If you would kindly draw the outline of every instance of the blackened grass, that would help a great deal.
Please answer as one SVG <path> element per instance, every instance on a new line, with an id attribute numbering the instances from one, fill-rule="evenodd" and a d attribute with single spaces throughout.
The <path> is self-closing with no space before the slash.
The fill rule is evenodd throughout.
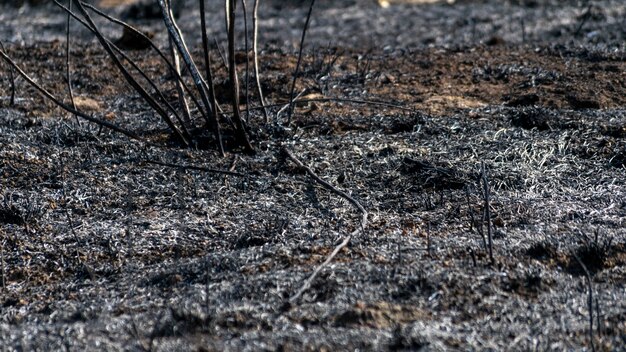
<path id="1" fill-rule="evenodd" d="M 168 167 L 181 169 L 182 170 L 192 170 L 205 172 L 209 173 L 213 173 L 239 177 L 249 177 L 250 175 L 240 173 L 230 170 L 224 170 L 209 168 L 193 165 L 185 165 L 169 163 L 152 160 L 145 160 L 146 163 Z"/>
<path id="2" fill-rule="evenodd" d="M 587 283 L 588 289 L 588 299 L 589 321 L 589 336 L 590 340 L 591 350 L 595 352 L 596 350 L 594 341 L 593 326 L 594 317 L 593 316 L 593 289 L 592 278 L 590 273 L 586 266 L 583 262 L 574 251 L 572 253 L 574 257 L 584 271 Z"/>
<path id="3" fill-rule="evenodd" d="M 300 99 L 297 97 L 292 101 L 293 105 L 300 104 L 304 104 L 314 102 L 323 102 L 346 103 L 361 104 L 365 105 L 378 106 L 396 109 L 404 111 L 413 112 L 417 112 L 417 110 L 413 108 L 389 102 L 370 100 L 366 100 L 343 98 L 336 98 L 332 97 L 324 98 Z M 258 107 L 252 107 L 251 110 L 276 107 L 283 107 L 290 102 L 282 102 L 280 103 L 270 104 Z"/>
<path id="4" fill-rule="evenodd" d="M 301 169 L 305 171 L 309 176 L 323 187 L 345 199 L 357 208 L 362 215 L 360 226 L 350 234 L 346 235 L 342 241 L 335 248 L 322 264 L 321 263 L 305 281 L 301 287 L 289 300 L 290 303 L 296 302 L 303 293 L 308 289 L 324 267 L 328 265 L 340 251 L 348 245 L 352 237 L 353 237 L 363 232 L 367 226 L 368 222 L 368 211 L 362 206 L 360 202 L 345 192 L 338 189 L 326 181 L 322 179 L 309 167 L 303 164 L 290 150 L 283 146 L 282 152 Z"/>

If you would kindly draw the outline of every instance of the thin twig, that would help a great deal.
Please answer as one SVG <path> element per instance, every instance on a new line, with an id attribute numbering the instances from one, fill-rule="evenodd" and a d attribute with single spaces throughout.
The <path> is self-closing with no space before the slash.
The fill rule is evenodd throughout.
<path id="1" fill-rule="evenodd" d="M 210 102 L 205 88 L 206 84 L 200 74 L 198 69 L 189 52 L 183 38 L 167 5 L 164 0 L 158 0 L 159 5 L 161 8 L 163 19 L 168 31 L 169 35 L 173 40 L 178 50 L 186 64 L 188 69 L 192 76 L 199 94 L 205 107 L 207 116 L 215 116 L 211 111 L 215 108 Z M 213 126 L 213 130 L 218 145 L 218 149 L 221 155 L 225 155 L 224 151 L 219 121 L 211 118 L 210 122 Z"/>
<path id="2" fill-rule="evenodd" d="M 484 250 L 487 250 L 487 241 L 484 235 L 484 232 L 482 228 L 483 226 L 482 224 L 479 225 L 475 219 L 474 212 L 472 207 L 470 203 L 470 194 L 469 187 L 465 187 L 467 203 L 470 219 L 470 231 L 474 232 L 473 231 L 475 225 L 476 227 L 476 231 L 481 235 Z"/>
<path id="3" fill-rule="evenodd" d="M 283 153 L 301 169 L 305 171 L 308 175 L 325 188 L 345 199 L 356 207 L 362 213 L 361 226 L 359 227 L 351 233 L 345 236 L 341 243 L 337 245 L 331 254 L 326 259 L 323 263 L 319 265 L 307 279 L 301 287 L 289 300 L 291 302 L 295 302 L 311 285 L 322 269 L 328 265 L 340 251 L 348 245 L 352 237 L 353 237 L 365 230 L 368 222 L 368 213 L 361 203 L 345 192 L 338 189 L 326 181 L 322 179 L 309 167 L 303 164 L 290 150 L 285 147 L 282 148 Z"/>
<path id="4" fill-rule="evenodd" d="M 66 30 L 66 78 L 68 90 L 69 97 L 70 99 L 71 105 L 75 110 L 76 108 L 71 80 L 71 73 L 70 52 L 70 48 L 71 44 L 70 39 L 70 34 L 71 14 L 67 13 Z M 68 0 L 68 8 L 71 13 L 72 8 L 72 4 L 73 0 Z M 77 116 L 75 116 L 77 124 L 80 126 L 80 122 Z"/>
<path id="5" fill-rule="evenodd" d="M 299 100 L 297 96 L 292 102 L 295 106 L 295 104 L 299 104 L 315 102 L 325 102 L 350 103 L 377 106 L 387 107 L 400 110 L 412 112 L 417 112 L 417 110 L 413 108 L 382 101 L 364 100 L 345 98 L 332 98 L 334 97 L 324 98 L 300 99 Z M 280 107 L 284 106 L 289 105 L 289 102 L 283 102 L 277 103 L 256 107 L 251 108 L 252 110 L 265 108 L 276 107 Z"/>
<path id="6" fill-rule="evenodd" d="M 201 24 L 201 28 L 202 42 L 205 65 L 206 77 L 207 81 L 209 98 L 214 107 L 212 119 L 215 121 L 219 121 L 218 111 L 221 111 L 221 108 L 217 101 L 215 92 L 215 88 L 212 70 L 211 65 L 211 60 L 209 52 L 207 31 L 206 28 L 205 0 L 199 0 Z"/>
<path id="7" fill-rule="evenodd" d="M 293 105 L 295 88 L 301 62 L 306 34 L 312 13 L 315 2 L 315 0 L 311 0 L 311 2 L 302 34 L 300 45 L 298 58 L 290 92 L 290 99 L 288 112 L 287 121 L 286 125 L 289 125 L 291 122 L 293 111 Z"/>
<path id="8" fill-rule="evenodd" d="M 167 167 L 178 168 L 184 170 L 193 170 L 219 174 L 241 177 L 250 177 L 250 175 L 243 174 L 238 172 L 203 167 L 199 166 L 189 165 L 184 165 L 169 163 L 162 162 L 153 160 L 145 160 L 146 163 L 158 165 Z"/>
<path id="9" fill-rule="evenodd" d="M 78 246 L 82 246 L 82 242 L 77 235 L 74 228 L 73 222 L 70 215 L 68 210 L 66 208 L 65 211 L 68 222 L 69 227 L 77 246 L 75 249 L 76 260 L 80 263 L 88 274 L 91 280 L 94 281 L 96 278 L 92 268 L 86 263 L 82 259 L 79 251 Z"/>
<path id="10" fill-rule="evenodd" d="M 16 89 L 14 73 L 13 70 L 14 70 L 12 66 L 10 65 L 8 71 L 9 69 L 9 76 L 11 88 L 10 106 L 14 106 L 15 104 Z M 6 52 L 5 48 L 2 41 L 0 39 L 0 50 L 2 50 L 2 52 Z"/>
<path id="11" fill-rule="evenodd" d="M 246 57 L 245 72 L 245 84 L 246 108 L 246 123 L 249 123 L 249 114 L 250 116 L 249 102 L 250 98 L 249 93 L 249 81 L 250 73 L 249 66 L 250 62 L 249 57 L 248 28 L 247 8 L 246 4 L 246 0 L 242 0 L 242 8 L 244 19 L 244 48 Z"/>
<path id="12" fill-rule="evenodd" d="M 225 69 L 228 70 L 228 65 L 226 57 L 224 52 L 222 46 L 218 43 L 217 38 L 213 37 L 214 45 L 222 61 L 222 64 Z M 225 0 L 227 1 L 229 0 Z"/>
<path id="13" fill-rule="evenodd" d="M 186 137 L 190 140 L 192 139 L 191 135 L 185 123 L 181 118 L 178 112 L 169 102 L 153 80 L 139 67 L 135 61 L 130 58 L 127 54 L 105 37 L 104 39 L 111 47 L 115 52 L 122 56 L 122 58 L 132 66 L 134 70 L 138 72 L 148 83 L 162 102 L 164 103 L 166 107 L 176 118 L 182 127 L 182 131 Z M 53 1 L 81 24 L 93 33 L 97 35 L 95 29 L 91 27 L 88 23 L 78 17 L 68 9 L 59 4 L 56 0 Z M 88 8 L 94 10 L 97 14 L 101 14 L 97 9 L 90 5 L 82 3 Z M 184 85 L 184 82 L 181 77 L 177 82 Z M 179 73 L 174 70 L 176 76 L 180 77 Z M 144 34 L 134 29 L 133 30 L 145 36 Z M 104 18 L 107 15 L 103 14 Z M 169 60 L 166 60 L 169 65 Z M 127 25 L 126 26 L 133 28 Z"/>
<path id="14" fill-rule="evenodd" d="M 277 119 L 280 118 L 281 114 L 286 110 L 293 106 L 293 101 L 297 100 L 309 91 L 305 88 L 296 96 L 294 100 L 291 101 L 285 105 L 276 113 L 276 117 Z"/>
<path id="15" fill-rule="evenodd" d="M 481 165 L 481 179 L 483 184 L 484 198 L 484 221 L 486 222 L 488 243 L 489 256 L 491 264 L 495 264 L 493 253 L 492 227 L 491 221 L 490 200 L 490 188 L 486 171 L 484 161 Z"/>
<path id="16" fill-rule="evenodd" d="M 6 244 L 6 240 L 3 235 L 2 243 L 0 245 L 0 259 L 1 271 L 2 279 L 1 283 L 3 292 L 6 291 L 6 273 L 4 255 L 4 249 Z"/>
<path id="17" fill-rule="evenodd" d="M 173 63 L 169 60 L 167 56 L 147 35 L 125 22 L 108 15 L 90 4 L 84 4 L 85 7 L 90 9 L 100 16 L 114 23 L 122 26 L 123 28 L 140 37 L 145 41 L 149 43 L 150 45 L 164 61 L 168 66 L 171 71 L 175 73 L 175 78 L 185 89 L 185 90 L 202 116 L 206 120 L 210 119 L 206 115 L 199 102 L 194 95 L 191 90 L 182 77 L 175 69 Z M 79 19 L 74 16 L 76 20 L 83 21 Z M 91 30 L 88 26 L 84 24 L 87 28 Z"/>
<path id="18" fill-rule="evenodd" d="M 236 0 L 227 0 L 226 13 L 228 29 L 228 67 L 232 112 L 232 117 L 234 121 L 236 138 L 240 146 L 243 146 L 246 152 L 251 153 L 255 151 L 250 143 L 241 115 L 239 104 L 239 85 L 236 67 L 235 48 L 236 43 L 235 38 L 235 24 L 236 12 L 235 10 Z"/>
<path id="19" fill-rule="evenodd" d="M 178 97 L 179 104 L 183 114 L 184 122 L 180 121 L 181 125 L 191 124 L 191 115 L 188 104 L 182 84 L 179 81 L 175 80 L 174 81 Z M 172 76 L 176 76 L 176 74 L 181 75 L 180 57 L 175 47 L 170 36 L 168 39 L 170 51 L 171 54 L 175 72 L 172 72 Z M 171 0 L 168 0 L 168 6 L 172 7 L 171 6 Z"/>
<path id="20" fill-rule="evenodd" d="M 589 320 L 589 334 L 591 347 L 592 351 L 596 351 L 594 340 L 593 329 L 593 292 L 592 279 L 591 275 L 586 266 L 574 251 L 572 253 L 574 257 L 582 268 L 585 274 L 586 279 L 588 288 L 588 298 Z"/>
<path id="21" fill-rule="evenodd" d="M 183 116 L 185 120 L 185 123 L 191 124 L 191 115 L 188 103 L 186 99 L 184 89 L 179 81 L 175 81 L 174 83 L 177 91 L 179 104 L 183 111 Z M 173 58 L 174 70 L 171 72 L 174 77 L 176 74 L 181 75 L 180 57 L 170 37 L 169 39 L 170 49 Z"/>
<path id="22" fill-rule="evenodd" d="M 122 128 L 116 125 L 103 120 L 98 119 L 77 110 L 59 100 L 44 88 L 38 84 L 19 67 L 4 51 L 0 51 L 0 56 L 16 70 L 26 81 L 43 95 L 61 108 L 86 120 L 97 124 L 123 134 L 130 138 L 146 142 L 145 140 L 133 132 Z"/>
<path id="23" fill-rule="evenodd" d="M 583 15 L 581 21 L 578 26 L 574 33 L 574 36 L 578 36 L 582 29 L 582 28 L 587 21 L 591 16 L 591 12 L 593 4 L 590 1 L 589 3 L 586 10 Z"/>
<path id="24" fill-rule="evenodd" d="M 255 0 L 253 11 L 252 23 L 253 27 L 253 56 L 255 76 L 256 83 L 258 91 L 260 104 L 263 106 L 262 111 L 264 115 L 266 125 L 269 121 L 269 114 L 265 105 L 265 101 L 260 81 L 259 67 L 258 56 L 258 11 L 260 0 Z"/>
<path id="25" fill-rule="evenodd" d="M 170 128 L 174 134 L 181 142 L 187 146 L 191 145 L 187 137 L 185 137 L 171 119 L 166 111 L 158 103 L 134 78 L 122 64 L 115 54 L 111 44 L 106 40 L 95 24 L 83 5 L 82 1 L 77 1 L 77 6 L 79 11 L 84 17 L 87 22 L 92 28 L 97 38 L 101 45 L 109 55 L 115 65 L 122 74 L 125 79 L 141 96 L 150 106 L 153 110 L 159 114 Z"/>

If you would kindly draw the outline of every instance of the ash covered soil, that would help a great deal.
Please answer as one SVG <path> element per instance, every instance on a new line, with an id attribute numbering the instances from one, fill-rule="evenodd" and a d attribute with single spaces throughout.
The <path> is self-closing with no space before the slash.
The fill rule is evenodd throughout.
<path id="1" fill-rule="evenodd" d="M 320 1 L 314 11 L 296 91 L 311 101 L 295 108 L 292 129 L 284 131 L 265 123 L 259 109 L 250 112 L 250 134 L 257 153 L 249 156 L 231 148 L 223 158 L 206 141 L 191 151 L 173 144 L 166 127 L 124 80 L 93 37 L 73 23 L 72 80 L 79 109 L 136 132 L 149 143 L 134 140 L 76 119 L 37 94 L 23 79 L 18 79 L 16 102 L 12 106 L 8 65 L 0 64 L 0 249 L 2 285 L 0 293 L 0 339 L 3 350 L 284 350 L 591 350 L 620 351 L 626 343 L 626 6 L 623 1 L 487 1 L 425 5 L 394 5 L 383 10 L 373 2 Z M 68 103 L 64 79 L 65 15 L 53 5 L 13 7 L 0 3 L 0 36 L 8 55 L 41 84 Z M 261 79 L 268 103 L 283 103 L 288 99 L 307 2 L 266 1 L 260 5 Z M 369 224 L 323 269 L 299 299 L 290 300 L 339 243 L 360 226 L 361 215 L 352 204 L 321 187 L 280 151 L 285 146 L 324 180 L 355 197 L 369 213 Z M 152 51 L 134 50 L 128 52 L 175 102 L 176 92 L 165 66 Z M 187 1 L 179 22 L 200 62 L 201 58 L 196 1 Z M 127 17 L 165 47 L 166 39 L 160 20 Z M 219 3 L 208 7 L 210 36 L 225 44 Z M 218 93 L 226 90 L 226 72 L 216 51 L 212 53 Z M 237 176 L 161 165 L 154 162 L 232 170 Z M 111 39 L 119 38 L 122 30 L 101 20 L 97 22 Z M 593 331 L 590 337 L 587 270 L 593 294 Z M 105 9 L 116 17 L 128 15 L 128 4 Z M 488 221 L 485 215 L 484 179 L 490 186 Z M 244 82 L 246 54 L 238 54 L 240 80 Z M 493 264 L 489 257 L 487 224 L 491 224 Z M 282 106 L 269 109 L 274 117 Z M 249 104 L 259 105 L 255 93 Z"/>

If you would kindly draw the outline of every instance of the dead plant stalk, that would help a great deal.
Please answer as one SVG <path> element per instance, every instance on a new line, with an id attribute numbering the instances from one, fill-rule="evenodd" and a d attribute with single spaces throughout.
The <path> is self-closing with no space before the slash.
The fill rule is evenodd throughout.
<path id="1" fill-rule="evenodd" d="M 348 245 L 352 237 L 353 237 L 364 231 L 367 226 L 368 220 L 368 211 L 362 206 L 360 202 L 345 192 L 338 189 L 326 181 L 322 179 L 309 167 L 303 164 L 290 150 L 283 146 L 282 150 L 285 155 L 301 169 L 305 171 L 309 176 L 323 187 L 345 199 L 356 207 L 362 215 L 361 222 L 361 226 L 359 227 L 351 233 L 345 236 L 341 243 L 340 242 L 322 264 L 320 264 L 307 279 L 301 287 L 289 300 L 290 302 L 294 302 L 310 287 L 312 283 L 319 274 L 323 268 L 327 266 L 335 257 L 340 251 Z"/>
<path id="2" fill-rule="evenodd" d="M 293 76 L 292 85 L 290 91 L 290 99 L 289 103 L 287 121 L 285 125 L 290 126 L 293 112 L 293 105 L 295 89 L 301 63 L 303 52 L 304 43 L 305 43 L 306 34 L 310 21 L 315 2 L 315 0 L 311 0 L 311 2 L 306 19 L 306 21 L 302 33 L 299 50 L 298 58 L 295 70 Z"/>
<path id="3" fill-rule="evenodd" d="M 586 266 L 576 253 L 572 253 L 574 257 L 584 271 L 587 284 L 588 292 L 588 299 L 589 321 L 589 335 L 592 352 L 596 351 L 594 340 L 593 327 L 594 316 L 593 318 L 593 287 L 592 278 L 590 273 Z"/>
<path id="4" fill-rule="evenodd" d="M 236 0 L 227 0 L 227 5 L 225 10 L 228 28 L 228 65 L 231 101 L 232 105 L 232 114 L 235 125 L 235 131 L 237 138 L 239 144 L 244 147 L 246 152 L 253 152 L 254 150 L 248 138 L 244 124 L 241 118 L 239 103 L 239 86 L 236 68 L 235 47 L 236 43 L 235 38 Z"/>
<path id="5" fill-rule="evenodd" d="M 490 262 L 492 265 L 495 264 L 493 253 L 493 242 L 491 217 L 490 202 L 490 187 L 486 170 L 485 164 L 482 162 L 481 169 L 481 179 L 483 184 L 484 198 L 484 220 L 486 223 L 487 229 L 488 249 Z"/>

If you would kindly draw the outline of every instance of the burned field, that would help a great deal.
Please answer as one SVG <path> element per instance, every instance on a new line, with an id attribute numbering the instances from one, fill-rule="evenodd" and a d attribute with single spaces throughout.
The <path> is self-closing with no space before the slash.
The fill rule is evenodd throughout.
<path id="1" fill-rule="evenodd" d="M 320 2 L 314 10 L 295 89 L 298 99 L 289 128 L 282 128 L 298 58 L 297 48 L 309 4 L 270 2 L 261 5 L 260 74 L 270 117 L 267 123 L 260 109 L 244 109 L 259 106 L 253 83 L 246 98 L 243 42 L 236 55 L 242 112 L 255 153 L 244 153 L 230 129 L 223 130 L 225 157 L 218 152 L 213 135 L 197 124 L 195 147 L 182 147 L 162 120 L 126 82 L 101 46 L 80 26 L 73 27 L 72 76 L 77 109 L 138 134 L 140 141 L 78 119 L 43 97 L 21 77 L 16 80 L 16 102 L 10 105 L 11 83 L 7 62 L 0 62 L 0 256 L 1 261 L 0 342 L 8 350 L 462 350 L 622 350 L 626 342 L 626 93 L 625 4 L 607 0 L 583 6 L 573 1 L 459 1 L 454 4 L 376 6 L 375 2 Z M 65 15 L 51 4 L 17 9 L 0 3 L 3 13 L 0 35 L 7 55 L 40 84 L 68 103 L 65 78 Z M 167 66 L 151 50 L 130 50 L 126 53 L 162 88 L 166 98 L 176 105 L 178 94 Z M 202 62 L 196 2 L 188 0 L 179 20 L 197 62 Z M 217 51 L 211 51 L 217 101 L 229 112 L 228 71 Z M 218 43 L 226 40 L 219 4 L 207 4 L 208 24 Z M 157 44 L 166 48 L 167 34 L 158 20 L 139 19 L 135 24 L 149 32 Z M 102 20 L 102 33 L 115 40 L 123 31 Z M 128 6 L 107 8 L 108 13 L 122 17 Z M 336 253 L 309 283 L 307 279 L 338 248 Z"/>

